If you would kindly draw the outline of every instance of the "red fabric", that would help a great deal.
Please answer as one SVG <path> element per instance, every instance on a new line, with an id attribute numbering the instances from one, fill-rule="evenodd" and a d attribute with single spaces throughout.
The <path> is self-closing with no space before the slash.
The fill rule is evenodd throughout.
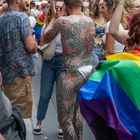
<path id="1" fill-rule="evenodd" d="M 44 22 L 46 15 L 44 12 L 42 14 L 38 16 L 38 19 L 42 22 Z"/>

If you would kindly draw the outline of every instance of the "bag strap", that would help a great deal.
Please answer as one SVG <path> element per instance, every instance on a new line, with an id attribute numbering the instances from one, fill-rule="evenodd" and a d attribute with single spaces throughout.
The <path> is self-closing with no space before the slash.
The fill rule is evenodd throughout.
<path id="1" fill-rule="evenodd" d="M 12 115 L 14 118 L 14 120 L 16 124 L 16 128 L 18 131 L 19 136 L 21 139 L 22 140 L 26 140 L 26 127 L 21 114 L 20 110 L 14 107 L 12 108 L 13 112 Z"/>

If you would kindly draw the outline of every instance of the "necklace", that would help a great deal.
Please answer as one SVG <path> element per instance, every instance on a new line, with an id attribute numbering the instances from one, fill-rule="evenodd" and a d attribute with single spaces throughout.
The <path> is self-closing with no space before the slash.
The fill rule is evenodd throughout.
<path id="1" fill-rule="evenodd" d="M 101 26 L 104 27 L 107 22 L 106 22 L 104 18 L 97 18 L 99 19 L 95 19 L 95 22 L 96 24 Z"/>

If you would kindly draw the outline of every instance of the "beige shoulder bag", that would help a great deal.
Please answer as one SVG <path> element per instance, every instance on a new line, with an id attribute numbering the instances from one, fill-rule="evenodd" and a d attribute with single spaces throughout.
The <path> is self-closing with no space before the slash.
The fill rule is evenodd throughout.
<path id="1" fill-rule="evenodd" d="M 48 60 L 52 59 L 55 55 L 56 41 L 54 38 L 50 43 L 46 44 L 44 44 L 41 48 L 43 52 L 43 56 L 42 54 L 43 58 L 43 59 Z"/>

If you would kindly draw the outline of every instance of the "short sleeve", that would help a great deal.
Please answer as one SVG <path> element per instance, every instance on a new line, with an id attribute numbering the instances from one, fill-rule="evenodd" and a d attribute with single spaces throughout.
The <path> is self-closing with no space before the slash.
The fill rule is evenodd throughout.
<path id="1" fill-rule="evenodd" d="M 33 27 L 32 29 L 31 24 L 28 16 L 26 14 L 22 17 L 21 22 L 21 35 L 23 40 L 29 36 L 33 34 Z"/>

